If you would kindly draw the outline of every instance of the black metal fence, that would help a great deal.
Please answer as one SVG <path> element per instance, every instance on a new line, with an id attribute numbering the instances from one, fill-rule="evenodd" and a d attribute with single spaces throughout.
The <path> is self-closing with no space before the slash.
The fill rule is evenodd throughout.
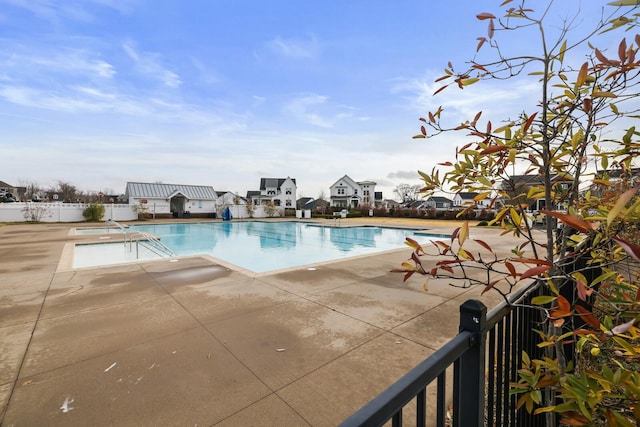
<path id="1" fill-rule="evenodd" d="M 487 314 L 486 306 L 478 300 L 469 300 L 460 306 L 460 327 L 458 335 L 342 423 L 342 427 L 367 426 L 381 426 L 390 421 L 394 427 L 403 425 L 403 412 L 415 412 L 415 426 L 433 425 L 439 427 L 500 426 L 545 426 L 544 414 L 535 416 L 523 409 L 515 410 L 518 396 L 509 394 L 510 382 L 517 380 L 517 370 L 521 368 L 523 350 L 533 359 L 542 357 L 542 350 L 536 346 L 540 339 L 535 331 L 541 324 L 540 312 L 531 307 L 530 300 L 543 292 L 544 288 L 539 282 L 512 295 L 509 303 L 504 302 Z M 427 402 L 427 387 L 433 388 L 435 381 L 435 400 Z M 447 372 L 453 369 L 452 385 L 447 384 Z"/>

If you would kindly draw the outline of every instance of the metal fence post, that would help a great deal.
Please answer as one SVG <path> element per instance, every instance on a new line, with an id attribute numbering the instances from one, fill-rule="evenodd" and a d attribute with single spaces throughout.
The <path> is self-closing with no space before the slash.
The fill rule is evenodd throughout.
<path id="1" fill-rule="evenodd" d="M 457 365 L 454 369 L 454 426 L 484 426 L 485 379 L 486 319 L 487 307 L 481 302 L 477 300 L 468 300 L 460 306 L 460 331 L 472 332 L 470 345 L 470 349 L 462 355 Z"/>

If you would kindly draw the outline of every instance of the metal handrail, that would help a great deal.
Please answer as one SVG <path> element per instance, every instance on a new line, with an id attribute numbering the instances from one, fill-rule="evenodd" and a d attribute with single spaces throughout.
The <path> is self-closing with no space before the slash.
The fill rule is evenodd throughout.
<path id="1" fill-rule="evenodd" d="M 166 255 L 170 257 L 175 257 L 177 254 L 174 252 L 156 237 L 148 233 L 144 232 L 134 232 L 136 236 L 138 242 L 150 242 L 154 245 L 147 245 L 148 248 L 153 251 L 154 249 L 152 246 L 155 245 L 156 247 L 155 249 L 158 249 Z"/>
<path id="2" fill-rule="evenodd" d="M 108 219 L 105 224 L 112 224 L 122 231 L 124 235 L 124 239 L 125 248 L 127 243 L 129 242 L 130 250 L 135 238 L 136 244 L 146 241 L 152 243 L 146 247 L 161 256 L 175 257 L 177 254 L 163 243 L 155 236 L 146 232 L 140 231 L 131 231 L 126 227 L 119 223 L 110 219 Z M 136 245 L 136 257 L 137 259 L 139 254 Z"/>

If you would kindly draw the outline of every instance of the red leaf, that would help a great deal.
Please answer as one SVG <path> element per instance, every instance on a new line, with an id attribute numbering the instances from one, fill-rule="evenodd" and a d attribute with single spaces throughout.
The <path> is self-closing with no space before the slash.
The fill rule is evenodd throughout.
<path id="1" fill-rule="evenodd" d="M 471 239 L 482 246 L 489 251 L 493 253 L 493 251 L 491 247 L 485 242 L 481 240 L 477 239 Z"/>
<path id="2" fill-rule="evenodd" d="M 584 307 L 580 305 L 575 305 L 575 309 L 581 318 L 583 320 L 590 326 L 598 331 L 600 328 L 600 323 L 599 319 L 592 314 L 589 310 Z"/>
<path id="3" fill-rule="evenodd" d="M 622 61 L 624 61 L 626 56 L 626 39 L 622 39 L 622 40 L 619 45 L 618 51 L 619 59 Z"/>
<path id="4" fill-rule="evenodd" d="M 453 242 L 457 237 L 460 231 L 461 227 L 458 227 L 454 229 L 451 235 L 451 242 Z"/>
<path id="5" fill-rule="evenodd" d="M 515 258 L 510 261 L 517 262 L 528 264 L 544 265 L 548 266 L 552 266 L 552 263 L 546 260 L 542 259 L 519 258 Z"/>
<path id="6" fill-rule="evenodd" d="M 495 28 L 493 19 L 492 18 L 489 22 L 488 27 L 488 35 L 489 39 L 492 39 L 494 35 Z"/>
<path id="7" fill-rule="evenodd" d="M 624 249 L 626 253 L 637 261 L 640 261 L 640 246 L 636 244 L 628 242 L 624 240 L 617 238 L 613 238 L 614 241 Z"/>
<path id="8" fill-rule="evenodd" d="M 481 295 L 493 288 L 499 281 L 500 280 L 497 280 L 490 282 L 483 290 L 481 294 Z"/>
<path id="9" fill-rule="evenodd" d="M 593 293 L 593 289 L 589 288 L 588 290 L 584 282 L 579 281 L 578 280 L 576 284 L 577 290 L 578 298 L 583 301 L 586 301 L 587 297 L 588 297 Z"/>
<path id="10" fill-rule="evenodd" d="M 565 312 L 570 312 L 571 306 L 571 305 L 568 300 L 564 296 L 560 295 L 558 295 L 556 301 L 557 307 L 560 311 Z"/>
<path id="11" fill-rule="evenodd" d="M 444 270 L 452 274 L 454 273 L 453 269 L 451 267 L 445 266 L 443 266 L 439 267 L 443 270 Z"/>
<path id="12" fill-rule="evenodd" d="M 443 163 L 438 163 L 438 165 L 445 166 L 452 166 L 452 163 L 448 161 Z"/>
<path id="13" fill-rule="evenodd" d="M 491 154 L 502 151 L 509 150 L 509 146 L 495 145 L 493 146 L 487 147 L 487 148 L 480 152 L 480 154 L 486 155 L 487 154 Z"/>
<path id="14" fill-rule="evenodd" d="M 435 95 L 442 91 L 449 86 L 447 85 L 441 87 L 432 94 Z"/>
<path id="15" fill-rule="evenodd" d="M 404 282 L 406 281 L 413 275 L 414 271 L 408 271 L 405 275 L 403 279 L 403 283 Z"/>
<path id="16" fill-rule="evenodd" d="M 595 230 L 599 225 L 599 223 L 590 223 L 579 217 L 574 215 L 567 214 L 560 212 L 545 210 L 540 210 L 540 212 L 548 216 L 554 217 L 573 228 L 582 233 L 587 233 L 592 230 Z"/>
<path id="17" fill-rule="evenodd" d="M 484 37 L 479 37 L 477 38 L 479 41 L 476 50 L 477 51 L 479 51 L 484 43 L 485 43 L 487 39 Z"/>
<path id="18" fill-rule="evenodd" d="M 511 274 L 512 277 L 517 277 L 517 273 L 515 268 L 512 263 L 508 262 L 505 262 L 505 265 Z"/>
<path id="19" fill-rule="evenodd" d="M 537 112 L 535 112 L 528 118 L 523 129 L 523 133 L 526 133 L 530 127 L 537 114 Z"/>
<path id="20" fill-rule="evenodd" d="M 476 16 L 478 20 L 494 19 L 496 18 L 493 14 L 485 12 L 486 13 L 481 13 Z"/>
<path id="21" fill-rule="evenodd" d="M 531 277 L 537 276 L 542 274 L 549 270 L 552 267 L 548 266 L 537 266 L 523 272 L 520 277 L 521 280 L 524 279 Z"/>

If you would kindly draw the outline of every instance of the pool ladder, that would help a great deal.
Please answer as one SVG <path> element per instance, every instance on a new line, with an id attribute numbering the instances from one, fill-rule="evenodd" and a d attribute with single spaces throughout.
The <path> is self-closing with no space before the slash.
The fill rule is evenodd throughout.
<path id="1" fill-rule="evenodd" d="M 124 237 L 123 241 L 126 249 L 128 243 L 130 253 L 133 249 L 133 244 L 135 241 L 136 259 L 139 259 L 139 245 L 142 243 L 145 247 L 163 258 L 167 257 L 169 258 L 174 257 L 177 255 L 154 235 L 144 232 L 137 231 L 133 232 L 129 231 L 128 227 L 126 227 L 110 219 L 106 221 L 107 226 L 113 225 L 119 229 L 123 233 Z"/>

